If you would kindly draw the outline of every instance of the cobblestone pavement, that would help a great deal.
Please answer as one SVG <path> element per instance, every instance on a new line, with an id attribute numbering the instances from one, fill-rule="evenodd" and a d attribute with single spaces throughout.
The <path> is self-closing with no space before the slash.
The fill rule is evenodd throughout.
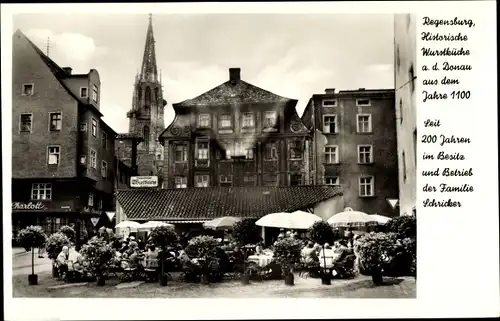
<path id="1" fill-rule="evenodd" d="M 31 252 L 27 252 L 23 249 L 19 248 L 14 248 L 13 250 L 12 261 L 13 275 L 31 274 L 32 266 L 32 256 Z M 43 272 L 51 271 L 51 260 L 47 258 L 46 254 L 44 258 L 38 258 L 38 253 L 35 249 L 34 260 L 34 264 L 35 274 L 45 273 Z"/>

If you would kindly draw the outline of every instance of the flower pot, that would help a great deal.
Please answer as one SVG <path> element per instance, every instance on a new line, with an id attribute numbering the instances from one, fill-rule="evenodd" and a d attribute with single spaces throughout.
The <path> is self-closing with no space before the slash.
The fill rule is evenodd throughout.
<path id="1" fill-rule="evenodd" d="M 38 275 L 34 274 L 30 274 L 32 275 L 28 275 L 29 286 L 30 285 L 37 285 L 38 283 Z"/>
<path id="2" fill-rule="evenodd" d="M 105 284 L 105 277 L 103 276 L 98 276 L 97 279 L 97 285 L 100 286 L 104 286 Z"/>
<path id="3" fill-rule="evenodd" d="M 241 278 L 241 282 L 243 285 L 247 285 L 250 284 L 250 275 L 248 273 L 244 273 Z"/>
<path id="4" fill-rule="evenodd" d="M 201 275 L 201 283 L 207 285 L 205 284 L 209 284 L 209 275 L 205 273 Z"/>
<path id="5" fill-rule="evenodd" d="M 383 281 L 382 272 L 380 268 L 373 268 L 371 271 L 372 280 L 375 285 L 382 285 L 383 283 Z"/>
<path id="6" fill-rule="evenodd" d="M 327 273 L 322 273 L 321 276 L 321 281 L 322 285 L 331 285 L 331 278 L 329 274 Z"/>
<path id="7" fill-rule="evenodd" d="M 293 286 L 294 284 L 294 275 L 290 273 L 291 274 L 288 274 L 284 276 L 285 284 L 286 285 Z"/>
<path id="8" fill-rule="evenodd" d="M 167 286 L 168 282 L 168 276 L 162 273 L 162 274 L 159 275 L 159 282 L 160 286 Z"/>

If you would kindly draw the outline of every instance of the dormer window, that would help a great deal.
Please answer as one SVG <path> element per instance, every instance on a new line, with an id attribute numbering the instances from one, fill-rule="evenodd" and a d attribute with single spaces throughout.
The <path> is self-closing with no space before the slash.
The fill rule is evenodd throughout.
<path id="1" fill-rule="evenodd" d="M 231 128 L 232 126 L 232 122 L 231 115 L 229 114 L 222 114 L 224 115 L 220 115 L 219 122 L 219 127 L 222 128 Z"/>
<path id="2" fill-rule="evenodd" d="M 337 105 L 337 100 L 335 99 L 324 99 L 322 102 L 322 106 L 325 107 L 336 107 Z"/>
<path id="3" fill-rule="evenodd" d="M 356 106 L 371 106 L 371 102 L 370 99 L 356 99 Z"/>
<path id="4" fill-rule="evenodd" d="M 98 102 L 98 89 L 97 85 L 93 84 L 95 85 L 93 85 L 92 98 L 94 102 Z"/>
<path id="5" fill-rule="evenodd" d="M 210 114 L 205 114 L 199 114 L 198 119 L 198 123 L 199 127 L 210 127 Z"/>
<path id="6" fill-rule="evenodd" d="M 266 111 L 264 114 L 264 128 L 273 128 L 276 126 L 277 122 L 277 115 L 276 111 Z"/>
<path id="7" fill-rule="evenodd" d="M 32 84 L 23 84 L 22 89 L 22 95 L 24 95 L 28 96 L 33 95 L 34 91 L 34 85 Z"/>

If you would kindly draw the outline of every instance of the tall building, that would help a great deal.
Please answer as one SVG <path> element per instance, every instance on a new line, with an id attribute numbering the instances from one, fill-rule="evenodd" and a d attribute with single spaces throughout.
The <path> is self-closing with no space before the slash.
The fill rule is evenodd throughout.
<path id="1" fill-rule="evenodd" d="M 114 152 L 115 132 L 101 119 L 100 102 L 101 83 L 98 72 L 92 68 L 87 74 L 74 74 L 71 67 L 61 68 L 30 41 L 19 29 L 13 34 L 12 123 L 12 216 L 13 236 L 19 229 L 29 225 L 41 225 L 49 235 L 57 230 L 63 225 L 75 225 L 80 236 L 91 234 L 94 228 L 90 218 L 101 217 L 104 212 L 114 209 L 114 187 L 117 161 Z"/>
<path id="2" fill-rule="evenodd" d="M 361 88 L 357 90 L 348 90 L 336 92 L 335 89 L 326 89 L 324 94 L 316 94 L 311 97 L 302 116 L 303 123 L 315 133 L 314 155 L 316 155 L 311 179 L 316 184 L 322 184 L 338 186 L 342 186 L 344 206 L 370 214 L 379 214 L 389 216 L 395 216 L 395 211 L 386 199 L 398 199 L 398 170 L 396 132 L 394 104 L 394 90 L 390 89 L 372 90 Z"/>
<path id="3" fill-rule="evenodd" d="M 127 114 L 129 121 L 129 134 L 134 134 L 143 138 L 143 140 L 137 147 L 137 153 L 136 157 L 138 174 L 142 176 L 157 175 L 161 176 L 160 172 L 163 165 L 163 148 L 158 139 L 165 128 L 164 121 L 164 108 L 167 103 L 163 98 L 163 91 L 161 82 L 161 78 L 158 73 L 155 50 L 155 42 L 153 33 L 152 18 L 150 14 L 142 65 L 140 72 L 136 75 L 131 109 Z M 125 155 L 128 159 L 132 153 L 132 141 L 121 139 L 118 146 L 123 151 L 118 153 Z"/>
<path id="4" fill-rule="evenodd" d="M 165 148 L 164 188 L 175 188 L 221 186 L 275 186 L 310 185 L 308 172 L 311 161 L 310 131 L 303 124 L 295 109 L 297 100 L 282 97 L 257 87 L 242 80 L 240 68 L 230 68 L 228 81 L 197 97 L 173 105 L 176 115 L 174 120 L 161 135 L 160 139 Z"/>
<path id="5" fill-rule="evenodd" d="M 396 125 L 398 141 L 399 185 L 399 209 L 401 215 L 410 215 L 416 213 L 416 175 L 417 151 L 416 98 L 416 24 L 415 15 L 409 14 L 397 14 L 394 18 L 395 81 L 396 95 L 395 103 L 396 117 Z"/>

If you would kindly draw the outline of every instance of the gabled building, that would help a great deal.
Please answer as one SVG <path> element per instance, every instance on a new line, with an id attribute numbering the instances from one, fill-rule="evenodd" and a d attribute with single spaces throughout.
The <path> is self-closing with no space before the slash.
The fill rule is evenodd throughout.
<path id="1" fill-rule="evenodd" d="M 357 90 L 344 90 L 326 89 L 324 94 L 314 94 L 310 99 L 302 116 L 302 120 L 306 126 L 316 133 L 314 153 L 316 157 L 312 174 L 312 180 L 317 184 L 324 184 L 342 187 L 344 202 L 347 207 L 370 214 L 379 214 L 389 216 L 395 216 L 397 211 L 391 205 L 387 199 L 398 199 L 398 175 L 397 144 L 394 105 L 394 89 L 369 89 L 361 88 Z"/>
<path id="2" fill-rule="evenodd" d="M 98 72 L 93 69 L 86 74 L 73 74 L 70 67 L 60 67 L 31 42 L 19 29 L 13 36 L 12 121 L 12 223 L 14 236 L 19 229 L 28 225 L 41 225 L 48 234 L 55 232 L 63 225 L 74 225 L 82 236 L 92 234 L 93 228 L 91 217 L 99 218 L 106 210 L 114 210 L 114 186 L 117 160 L 114 153 L 116 132 L 102 120 L 100 108 L 100 97 L 101 85 Z"/>
<path id="3" fill-rule="evenodd" d="M 240 68 L 230 68 L 228 81 L 197 97 L 174 104 L 175 118 L 160 136 L 160 141 L 164 146 L 164 158 L 165 164 L 163 174 L 165 188 L 207 187 L 212 186 L 230 187 L 241 186 L 277 186 L 306 185 L 310 184 L 308 172 L 311 158 L 310 132 L 302 122 L 295 109 L 297 100 L 282 97 L 243 81 Z"/>

